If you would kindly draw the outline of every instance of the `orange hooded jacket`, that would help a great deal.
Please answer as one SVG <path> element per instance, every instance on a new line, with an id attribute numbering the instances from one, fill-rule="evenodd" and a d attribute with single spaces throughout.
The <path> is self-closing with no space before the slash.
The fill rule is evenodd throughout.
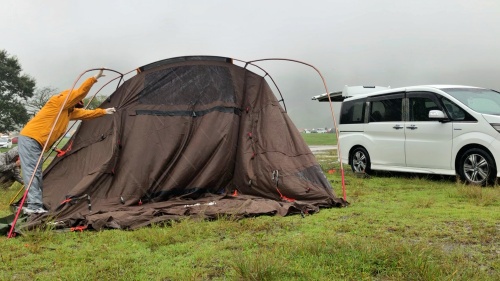
<path id="1" fill-rule="evenodd" d="M 48 142 L 45 151 L 49 150 L 56 140 L 60 138 L 65 132 L 70 120 L 82 120 L 95 118 L 105 115 L 106 110 L 100 108 L 93 110 L 87 110 L 73 107 L 87 95 L 93 85 L 97 80 L 93 77 L 86 79 L 79 89 L 73 90 L 70 94 L 69 90 L 65 90 L 58 95 L 51 97 L 45 105 L 41 109 L 25 126 L 21 131 L 20 135 L 32 138 L 39 142 L 42 147 Z M 58 120 L 57 121 L 50 139 L 48 139 L 49 133 L 62 106 L 65 100 L 67 95 L 70 95 Z"/>

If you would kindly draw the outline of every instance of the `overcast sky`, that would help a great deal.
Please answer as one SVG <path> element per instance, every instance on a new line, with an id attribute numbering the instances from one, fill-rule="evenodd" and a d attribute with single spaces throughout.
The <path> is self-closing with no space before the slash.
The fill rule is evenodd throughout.
<path id="1" fill-rule="evenodd" d="M 51 86 L 63 90 L 71 87 L 79 75 L 87 69 L 105 67 L 122 72 L 127 72 L 143 65 L 166 58 L 189 55 L 213 55 L 230 57 L 247 61 L 268 58 L 288 58 L 312 64 L 323 74 L 329 91 L 339 91 L 346 85 L 372 85 L 397 87 L 427 84 L 456 84 L 478 86 L 500 90 L 500 0 L 409 0 L 405 1 L 383 0 L 303 1 L 284 0 L 280 1 L 191 0 L 187 1 L 135 1 L 122 0 L 110 1 L 54 1 L 0 0 L 0 47 L 18 58 L 25 73 L 35 78 L 39 87 Z M 259 63 L 276 81 L 284 97 L 288 112 L 298 128 L 333 127 L 333 122 L 328 104 L 311 100 L 311 97 L 326 92 L 321 79 L 312 68 L 289 62 L 274 61 Z"/>

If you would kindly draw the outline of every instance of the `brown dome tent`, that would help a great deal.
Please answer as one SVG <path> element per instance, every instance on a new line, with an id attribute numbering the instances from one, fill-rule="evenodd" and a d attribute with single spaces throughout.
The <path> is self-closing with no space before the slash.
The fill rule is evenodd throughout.
<path id="1" fill-rule="evenodd" d="M 167 59 L 138 68 L 136 75 L 123 83 L 100 107 L 116 107 L 116 114 L 83 122 L 63 149 L 65 153 L 55 159 L 44 172 L 44 203 L 50 212 L 31 221 L 31 225 L 43 222 L 48 218 L 69 227 L 81 226 L 95 229 L 112 228 L 131 229 L 184 216 L 211 218 L 227 215 L 238 217 L 262 215 L 281 215 L 316 212 L 321 208 L 346 206 L 346 202 L 334 195 L 332 188 L 310 150 L 263 77 L 234 63 L 230 58 L 203 56 L 192 56 Z"/>

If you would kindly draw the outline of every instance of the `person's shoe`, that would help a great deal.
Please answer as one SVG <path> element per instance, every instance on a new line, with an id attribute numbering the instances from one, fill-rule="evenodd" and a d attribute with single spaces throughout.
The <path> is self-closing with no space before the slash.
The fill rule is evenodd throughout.
<path id="1" fill-rule="evenodd" d="M 23 213 L 27 215 L 36 214 L 42 214 L 47 212 L 48 211 L 41 207 L 40 207 L 36 209 L 32 209 L 25 207 L 27 208 L 23 208 Z"/>

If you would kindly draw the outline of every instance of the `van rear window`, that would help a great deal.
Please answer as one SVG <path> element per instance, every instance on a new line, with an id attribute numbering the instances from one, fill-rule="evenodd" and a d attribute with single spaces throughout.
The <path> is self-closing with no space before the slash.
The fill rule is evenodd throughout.
<path id="1" fill-rule="evenodd" d="M 390 98 L 386 99 L 375 100 L 371 102 L 370 115 L 370 122 L 385 122 L 398 121 L 402 121 L 402 106 L 403 98 Z"/>
<path id="2" fill-rule="evenodd" d="M 364 123 L 365 103 L 366 99 L 361 99 L 357 100 L 344 102 L 342 103 L 341 112 L 340 124 L 349 124 Z"/>

